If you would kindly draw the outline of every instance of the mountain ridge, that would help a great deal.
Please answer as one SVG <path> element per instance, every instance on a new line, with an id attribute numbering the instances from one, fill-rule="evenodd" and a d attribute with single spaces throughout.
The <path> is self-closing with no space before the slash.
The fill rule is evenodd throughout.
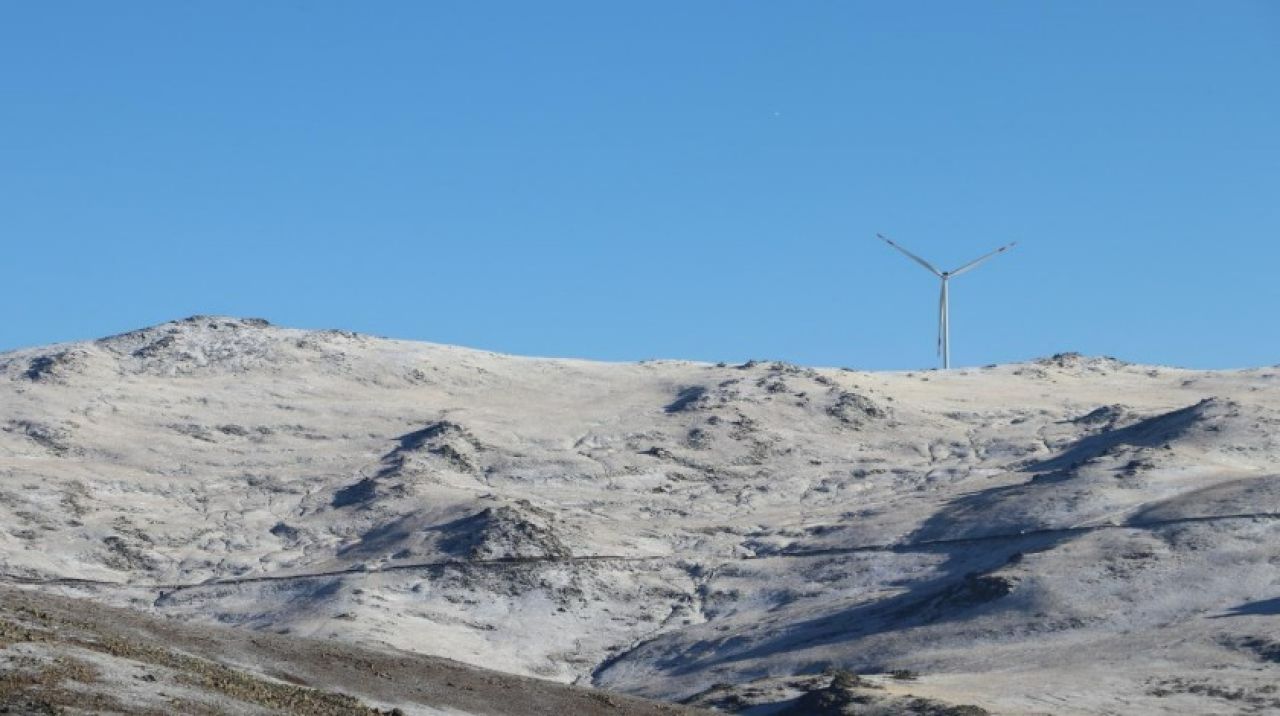
<path id="1" fill-rule="evenodd" d="M 517 356 L 339 332 L 277 328 L 257 319 L 199 316 L 101 339 L 0 353 L 0 572 L 12 582 L 175 618 L 442 656 L 512 673 L 740 710 L 794 702 L 807 690 L 830 688 L 831 670 L 851 670 L 868 678 L 905 669 L 921 676 L 865 697 L 886 700 L 888 691 L 1004 712 L 1035 711 L 1048 695 L 1080 704 L 1053 713 L 1101 713 L 1116 709 L 1213 713 L 1228 706 L 1205 682 L 1264 701 L 1255 644 L 1266 617 L 1247 605 L 1269 603 L 1280 580 L 1271 545 L 1280 508 L 1280 377 L 1274 368 L 1199 372 L 1063 354 L 1024 363 L 947 371 L 865 372 L 758 360 L 735 365 L 679 361 L 612 363 Z M 1107 645 L 1108 659 L 1088 664 L 1061 656 L 1067 644 Z M 1100 672 L 1118 680 L 1113 688 L 1093 689 Z M 1162 648 L 1163 666 L 1141 655 Z"/>

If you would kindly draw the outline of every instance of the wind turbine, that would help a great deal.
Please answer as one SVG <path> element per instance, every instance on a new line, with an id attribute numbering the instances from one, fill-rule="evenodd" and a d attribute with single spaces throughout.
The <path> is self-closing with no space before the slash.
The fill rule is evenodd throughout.
<path id="1" fill-rule="evenodd" d="M 952 271 L 940 271 L 928 262 L 887 238 L 881 234 L 877 234 L 878 237 L 941 279 L 941 289 L 939 307 L 938 351 L 945 370 L 950 368 L 949 321 L 949 279 L 971 270 L 996 255 L 1004 252 L 1016 245 L 1016 242 L 1003 246 Z"/>

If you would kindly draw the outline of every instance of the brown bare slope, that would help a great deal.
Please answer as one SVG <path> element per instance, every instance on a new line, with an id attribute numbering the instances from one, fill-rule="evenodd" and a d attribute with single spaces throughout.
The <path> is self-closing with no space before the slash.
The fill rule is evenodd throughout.
<path id="1" fill-rule="evenodd" d="M 0 586 L 0 713 L 256 714 L 261 713 L 307 714 L 314 716 L 371 716 L 375 714 L 570 714 L 624 716 L 695 714 L 703 711 L 479 669 L 448 660 L 393 650 L 380 651 L 341 643 L 217 627 L 187 625 L 88 601 Z"/>

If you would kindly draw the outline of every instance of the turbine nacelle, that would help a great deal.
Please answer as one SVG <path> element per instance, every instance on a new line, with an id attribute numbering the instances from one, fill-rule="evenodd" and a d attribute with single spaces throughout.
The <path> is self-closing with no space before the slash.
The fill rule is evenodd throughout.
<path id="1" fill-rule="evenodd" d="M 1004 252 L 1015 246 L 1016 242 L 1008 244 L 950 271 L 941 271 L 924 259 L 912 253 L 881 234 L 877 234 L 878 237 L 941 279 L 941 289 L 939 305 L 939 319 L 938 352 L 943 361 L 943 368 L 947 370 L 950 366 L 949 324 L 949 298 L 948 283 L 950 279 L 975 268 L 996 255 Z"/>

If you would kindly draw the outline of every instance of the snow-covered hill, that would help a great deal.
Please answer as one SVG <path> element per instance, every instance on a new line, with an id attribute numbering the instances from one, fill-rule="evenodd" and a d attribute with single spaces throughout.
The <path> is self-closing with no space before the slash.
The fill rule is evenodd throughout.
<path id="1" fill-rule="evenodd" d="M 520 674 L 760 714 L 823 688 L 840 672 L 913 678 L 864 677 L 865 702 L 973 704 L 997 713 L 1223 713 L 1280 708 L 1280 498 L 1280 369 L 1210 372 L 1141 366 L 1068 354 L 1030 363 L 948 372 L 870 373 L 765 362 L 730 365 L 667 361 L 621 364 L 524 358 L 333 331 L 282 330 L 257 320 L 197 317 L 101 340 L 0 354 L 0 568 L 5 580 L 196 622 L 405 649 Z"/>

